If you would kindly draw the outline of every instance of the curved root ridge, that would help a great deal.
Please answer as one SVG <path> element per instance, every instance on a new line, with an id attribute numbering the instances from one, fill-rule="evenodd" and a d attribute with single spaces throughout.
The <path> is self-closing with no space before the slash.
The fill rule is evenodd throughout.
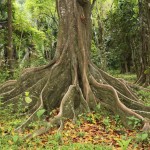
<path id="1" fill-rule="evenodd" d="M 54 126 L 54 125 L 58 125 L 60 126 L 58 130 L 58 132 L 61 132 L 63 130 L 64 120 L 68 118 L 73 118 L 74 121 L 76 121 L 76 115 L 77 115 L 82 112 L 78 112 L 80 111 L 85 112 L 87 111 L 88 113 L 89 109 L 88 105 L 83 96 L 81 92 L 81 89 L 76 85 L 70 85 L 67 92 L 66 93 L 63 98 L 60 105 L 60 109 L 58 115 L 57 115 L 53 118 L 49 120 L 49 121 L 46 125 L 46 127 L 44 127 L 27 136 L 26 135 L 26 139 L 28 139 L 32 138 L 36 136 L 38 136 L 45 133 L 50 130 L 50 128 Z M 76 110 L 75 106 L 76 100 L 79 100 L 78 106 Z M 78 110 L 79 107 L 83 109 Z"/>
<path id="2" fill-rule="evenodd" d="M 58 130 L 59 132 L 63 129 L 63 125 L 66 118 L 71 118 L 75 121 L 78 114 L 89 111 L 94 108 L 94 107 L 97 102 L 101 102 L 104 106 L 113 111 L 114 113 L 119 114 L 123 122 L 128 122 L 127 121 L 130 116 L 134 116 L 138 118 L 143 121 L 143 126 L 142 130 L 146 131 L 150 129 L 150 107 L 144 106 L 142 102 L 138 100 L 136 95 L 130 90 L 129 86 L 120 80 L 114 78 L 103 71 L 97 68 L 93 65 L 88 65 L 91 67 L 84 67 L 81 76 L 78 71 L 80 67 L 78 67 L 77 62 L 74 65 L 67 62 L 56 61 L 58 62 L 49 67 L 45 69 L 41 67 L 43 69 L 31 69 L 31 75 L 30 73 L 30 69 L 22 75 L 18 82 L 14 81 L 9 81 L 4 84 L 0 85 L 0 96 L 4 96 L 5 101 L 6 100 L 5 104 L 13 103 L 13 101 L 19 102 L 19 96 L 23 94 L 27 90 L 31 93 L 31 97 L 35 99 L 33 105 L 29 104 L 32 110 L 29 118 L 20 126 L 16 130 L 20 130 L 28 125 L 37 115 L 38 110 L 42 108 L 47 109 L 47 107 L 50 111 L 60 105 L 59 112 L 56 116 L 50 119 L 46 126 L 36 131 L 32 134 L 29 135 L 25 138 L 32 138 L 39 135 L 43 134 L 49 130 L 52 126 L 56 125 L 60 126 Z M 25 82 L 27 79 L 27 83 L 21 88 L 21 81 Z M 34 78 L 32 83 L 28 83 L 33 80 L 28 79 L 28 75 Z M 10 96 L 10 93 L 16 92 L 14 95 Z M 66 68 L 62 67 L 66 65 Z M 74 68 L 71 70 L 71 66 Z M 11 98 L 8 101 L 7 98 Z M 57 90 L 60 89 L 60 92 Z"/>

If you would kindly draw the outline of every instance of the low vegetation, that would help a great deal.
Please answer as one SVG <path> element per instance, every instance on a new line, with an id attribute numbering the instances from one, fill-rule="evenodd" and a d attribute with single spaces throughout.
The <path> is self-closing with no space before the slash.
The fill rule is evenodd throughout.
<path id="1" fill-rule="evenodd" d="M 39 119 L 37 122 L 31 123 L 29 127 L 24 131 L 19 133 L 15 133 L 15 128 L 25 119 L 21 113 L 22 111 L 22 106 L 12 117 L 11 113 L 13 105 L 9 105 L 7 109 L 8 110 L 0 108 L 0 149 L 5 150 L 12 149 L 10 150 L 29 149 L 36 149 L 43 150 L 47 149 L 74 150 L 81 150 L 79 149 L 88 150 L 94 150 L 92 149 L 99 150 L 131 150 L 129 149 L 140 150 L 138 149 L 148 150 L 150 145 L 150 138 L 149 133 L 140 131 L 141 123 L 138 119 L 133 117 L 129 118 L 128 124 L 132 124 L 134 129 L 130 130 L 124 127 L 118 115 L 112 115 L 112 112 L 108 112 L 105 108 L 98 104 L 94 111 L 87 114 L 83 114 L 79 115 L 75 123 L 68 119 L 64 125 L 64 129 L 62 132 L 58 132 L 58 128 L 54 126 L 49 132 L 43 135 L 36 137 L 31 140 L 23 140 L 25 135 L 31 133 L 35 130 L 40 128 L 44 126 L 42 118 L 45 118 L 44 113 L 44 109 L 36 113 Z M 137 92 L 142 99 L 144 98 L 146 104 L 150 105 L 149 101 L 150 93 L 146 93 L 141 90 Z M 57 114 L 59 110 L 56 109 L 51 112 L 49 117 L 53 116 Z M 28 103 L 30 99 L 27 98 L 29 93 L 26 92 L 26 100 Z M 128 79 L 129 75 L 121 75 L 122 77 Z M 130 79 L 135 77 L 131 75 L 130 74 Z M 114 74 L 115 76 L 119 76 L 118 74 Z"/>

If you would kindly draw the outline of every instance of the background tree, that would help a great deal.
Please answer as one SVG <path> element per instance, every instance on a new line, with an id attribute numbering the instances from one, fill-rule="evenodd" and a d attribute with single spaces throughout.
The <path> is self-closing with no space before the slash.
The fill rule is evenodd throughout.
<path id="1" fill-rule="evenodd" d="M 105 1 L 96 1 L 95 4 L 95 6 L 92 12 L 92 21 L 93 29 L 92 31 L 93 35 L 91 51 L 92 59 L 93 62 L 103 69 L 106 69 L 107 65 L 106 60 L 106 55 L 104 41 L 105 36 L 104 35 L 105 31 L 104 26 L 104 21 L 103 21 L 105 17 L 104 14 L 107 10 L 107 6 L 105 5 Z M 104 9 L 105 7 L 105 11 Z"/>
<path id="2" fill-rule="evenodd" d="M 13 62 L 13 50 L 12 35 L 12 0 L 8 0 L 7 2 L 7 6 L 8 12 L 7 10 L 8 14 L 7 24 L 8 32 L 7 30 L 8 34 L 7 38 L 7 44 L 5 52 L 5 57 L 6 63 L 8 67 L 10 74 L 14 73 L 13 72 L 13 64 L 12 66 Z"/>
<path id="3" fill-rule="evenodd" d="M 149 119 L 150 107 L 143 105 L 132 91 L 129 86 L 122 81 L 115 78 L 98 68 L 93 64 L 90 58 L 90 54 L 92 36 L 91 25 L 91 11 L 92 5 L 90 0 L 57 0 L 57 7 L 59 19 L 59 30 L 58 34 L 56 51 L 53 60 L 47 65 L 36 68 L 27 68 L 17 81 L 8 81 L 0 86 L 0 96 L 4 105 L 4 107 L 11 103 L 15 103 L 15 111 L 19 106 L 18 104 L 20 96 L 26 100 L 26 96 L 24 92 L 30 93 L 31 100 L 27 103 L 23 102 L 21 107 L 27 107 L 27 111 L 32 115 L 19 127 L 16 129 L 18 130 L 28 125 L 31 120 L 36 117 L 36 113 L 41 109 L 44 108 L 47 113 L 58 107 L 60 108 L 58 114 L 49 120 L 46 127 L 38 130 L 32 135 L 27 136 L 27 138 L 31 138 L 46 132 L 50 129 L 52 125 L 56 124 L 60 125 L 59 131 L 63 128 L 63 123 L 66 118 L 73 118 L 75 121 L 78 114 L 92 110 L 99 103 L 120 116 L 126 126 L 128 126 L 127 121 L 131 116 L 137 117 L 138 119 L 142 120 L 144 126 L 142 130 L 150 130 Z"/>
<path id="4" fill-rule="evenodd" d="M 113 3 L 112 8 L 109 12 L 106 19 L 104 24 L 105 26 L 106 34 L 105 38 L 106 50 L 108 53 L 108 67 L 110 68 L 119 69 L 120 67 L 120 72 L 123 73 L 133 72 L 135 71 L 137 66 L 136 67 L 137 62 L 136 57 L 138 55 L 134 55 L 136 54 L 138 50 L 139 40 L 139 31 L 138 12 L 138 6 L 136 2 L 136 1 L 121 0 L 119 1 L 115 1 L 115 3 Z"/>
<path id="5" fill-rule="evenodd" d="M 3 51 L 4 45 L 6 48 L 6 43 L 7 39 L 5 42 L 6 37 L 5 37 L 7 25 L 7 6 L 5 1 L 1 1 L 0 4 L 0 37 L 1 35 L 0 42 L 1 47 L 0 45 L 1 58 L 4 57 L 4 49 Z M 2 65 L 2 58 L 1 60 L 1 67 Z M 4 65 L 4 60 L 3 63 Z"/>
<path id="6" fill-rule="evenodd" d="M 54 6 L 55 5 L 55 1 L 46 0 L 44 1 L 39 1 L 35 0 L 31 1 L 27 0 L 25 4 L 26 9 L 31 16 L 30 19 L 35 26 L 36 26 L 38 30 L 43 32 L 44 33 L 46 38 L 43 42 L 44 43 L 39 44 L 39 50 L 42 50 L 42 53 L 46 60 L 47 59 L 52 59 L 54 56 L 56 45 L 56 39 L 58 27 L 58 23 L 57 19 L 56 10 Z M 51 3 L 51 5 L 49 8 L 49 4 Z M 36 42 L 39 43 L 39 40 Z"/>
<path id="7" fill-rule="evenodd" d="M 137 82 L 138 84 L 148 86 L 150 83 L 150 1 L 148 0 L 139 0 L 139 9 L 140 17 L 141 33 L 141 45 L 139 55 L 140 55 L 139 64 L 140 64 L 138 68 L 138 78 Z"/>
<path id="8" fill-rule="evenodd" d="M 34 1 L 24 1 L 20 0 L 22 1 L 14 1 L 10 4 L 12 4 L 13 13 L 12 22 L 13 29 L 12 38 L 11 37 L 13 44 L 13 56 L 16 63 L 12 66 L 19 67 L 17 66 L 26 67 L 31 65 L 35 65 L 44 64 L 48 61 L 45 59 L 52 59 L 54 56 L 54 50 L 56 46 L 57 26 L 58 26 L 56 16 L 56 11 L 53 5 L 54 5 L 54 1 L 47 0 L 47 1 L 40 2 Z M 1 21 L 1 45 L 1 59 L 3 63 L 4 61 L 4 55 L 2 54 L 5 50 L 5 57 L 6 59 L 8 41 L 6 35 L 8 30 L 7 29 L 7 17 L 8 19 L 7 10 L 7 1 L 1 1 Z M 51 5 L 50 9 L 47 8 L 49 1 Z M 38 58 L 38 60 L 36 59 L 34 58 Z M 47 46 L 50 45 L 50 47 Z"/>
<path id="9" fill-rule="evenodd" d="M 35 63 L 36 65 L 35 58 L 42 58 L 43 58 L 41 53 L 40 52 L 39 48 L 41 44 L 45 39 L 45 33 L 37 29 L 37 27 L 33 23 L 30 18 L 30 14 L 28 10 L 25 9 L 25 3 L 19 4 L 21 3 L 14 3 L 14 8 L 15 8 L 13 25 L 14 27 L 14 35 L 13 33 L 14 46 L 16 50 L 18 59 L 18 62 L 21 67 L 26 67 L 31 65 L 31 57 L 35 59 L 34 60 L 32 59 L 32 63 L 34 64 Z M 44 60 L 40 62 L 45 64 L 45 60 Z"/>

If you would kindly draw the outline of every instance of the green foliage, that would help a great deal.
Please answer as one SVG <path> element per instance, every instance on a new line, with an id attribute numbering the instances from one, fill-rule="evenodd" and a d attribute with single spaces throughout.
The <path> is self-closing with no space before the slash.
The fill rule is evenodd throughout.
<path id="1" fill-rule="evenodd" d="M 78 149 L 87 150 L 94 150 L 92 149 L 97 150 L 112 150 L 112 148 L 107 146 L 96 145 L 90 144 L 86 144 L 77 143 L 73 144 L 70 144 L 70 146 L 63 146 L 59 149 L 64 150 L 74 150 Z"/>
<path id="2" fill-rule="evenodd" d="M 131 141 L 131 139 L 126 140 L 128 139 L 123 140 L 125 139 L 123 139 L 119 141 L 118 139 L 118 144 L 120 145 L 122 150 L 127 150 L 128 147 Z"/>
<path id="3" fill-rule="evenodd" d="M 149 67 L 143 72 L 146 74 L 150 74 L 150 67 Z"/>
<path id="4" fill-rule="evenodd" d="M 41 64 L 45 64 L 48 60 L 53 58 L 56 46 L 56 41 L 58 26 L 58 19 L 55 4 L 55 0 L 46 0 L 42 1 L 34 0 L 33 1 L 27 0 L 28 1 L 20 0 L 15 0 L 17 1 L 12 1 L 13 5 L 13 46 L 15 50 L 16 55 L 15 58 L 17 60 L 16 67 L 19 63 L 21 67 L 21 68 L 25 67 L 41 65 Z M 5 45 L 7 41 L 6 39 L 7 31 L 6 29 L 1 29 L 0 27 L 0 58 L 4 59 L 4 51 Z M 2 1 L 0 7 L 0 21 L 6 20 L 7 18 L 7 1 Z M 25 62 L 27 63 L 22 63 L 26 54 L 26 53 L 29 49 L 30 51 L 30 61 Z"/>
<path id="5" fill-rule="evenodd" d="M 137 62 L 137 56 L 136 58 L 137 53 L 135 53 L 139 48 L 139 40 L 140 42 L 139 33 L 139 15 L 138 17 L 139 12 L 138 5 L 138 1 L 136 0 L 106 0 L 102 1 L 97 1 L 93 10 L 92 15 L 93 30 L 93 35 L 91 53 L 92 61 L 100 67 L 105 70 L 108 69 L 123 69 L 121 70 L 124 74 L 125 67 L 125 63 L 128 63 L 127 64 L 129 71 L 135 71 L 134 65 L 133 67 L 132 61 Z"/>
<path id="6" fill-rule="evenodd" d="M 19 141 L 19 136 L 18 135 L 14 135 L 13 137 L 12 135 L 12 139 L 14 143 L 17 143 L 18 139 Z"/>
<path id="7" fill-rule="evenodd" d="M 105 125 L 106 129 L 110 128 L 110 121 L 111 123 L 109 116 L 107 116 L 107 117 L 103 119 L 103 124 Z"/>
<path id="8" fill-rule="evenodd" d="M 78 135 L 80 137 L 84 137 L 85 136 L 85 132 L 79 132 Z"/>
<path id="9" fill-rule="evenodd" d="M 44 51 L 49 51 L 50 54 L 53 58 L 54 54 L 54 50 L 55 46 L 58 27 L 58 21 L 55 8 L 55 1 L 53 0 L 46 0 L 42 1 L 34 0 L 33 1 L 27 0 L 25 4 L 25 9 L 30 15 L 30 19 L 33 24 L 37 27 L 39 31 L 44 33 L 45 35 L 43 42 L 36 37 L 35 38 L 35 43 L 36 43 L 39 54 L 40 57 L 44 56 Z M 41 41 L 40 43 L 38 42 Z"/>
<path id="10" fill-rule="evenodd" d="M 94 150 L 92 149 L 99 150 L 104 150 L 102 149 L 110 150 L 118 147 L 118 143 L 123 150 L 128 149 L 129 144 L 137 148 L 141 143 L 147 145 L 144 147 L 148 146 L 149 138 L 147 133 L 139 133 L 136 135 L 137 131 L 133 131 L 125 130 L 125 128 L 120 125 L 119 120 L 120 120 L 119 116 L 115 116 L 112 118 L 107 116 L 105 117 L 99 113 L 94 112 L 90 113 L 81 114 L 77 121 L 81 124 L 75 125 L 71 122 L 66 121 L 64 127 L 65 131 L 61 133 L 57 132 L 57 128 L 54 127 L 50 132 L 50 133 L 40 136 L 28 141 L 22 141 L 22 136 L 25 136 L 25 134 L 33 131 L 39 129 L 39 125 L 38 122 L 34 122 L 30 124 L 28 129 L 23 134 L 19 135 L 14 132 L 14 128 L 16 128 L 21 121 L 25 121 L 19 117 L 14 117 L 7 114 L 7 110 L 2 113 L 2 109 L 0 107 L 0 124 L 3 126 L 0 126 L 0 149 L 32 149 L 37 146 L 40 149 L 59 149 L 64 150 L 68 149 L 69 150 L 77 149 Z M 73 139 L 84 140 L 88 140 L 88 143 L 75 142 Z M 39 111 L 38 118 L 40 119 L 43 114 L 44 110 Z M 99 144 L 93 144 L 91 143 L 93 139 L 98 142 L 100 140 Z M 108 139 L 113 141 L 113 143 L 108 143 Z M 102 105 L 101 108 L 98 104 L 97 108 L 102 110 Z M 26 96 L 30 96 L 29 92 L 26 92 Z M 12 109 L 13 105 L 10 105 L 8 109 Z M 116 128 L 119 134 L 116 136 Z M 122 137 L 120 137 L 120 133 L 125 135 Z M 101 113 L 106 114 L 106 111 Z M 115 141 L 116 145 L 113 145 Z M 97 131 L 99 133 L 97 136 Z M 130 142 L 132 138 L 132 143 Z M 88 136 L 91 134 L 91 137 Z M 105 123 L 105 128 L 104 126 Z M 116 127 L 117 124 L 117 129 Z M 107 126 L 107 131 L 106 129 Z"/>
<path id="11" fill-rule="evenodd" d="M 42 150 L 48 149 L 46 150 L 53 149 L 58 150 L 56 149 L 65 150 L 74 150 L 78 149 L 89 150 L 94 150 L 92 149 L 99 150 L 112 150 L 112 148 L 108 146 L 102 145 L 96 145 L 88 143 L 74 143 L 70 142 L 70 144 L 66 145 L 60 144 L 60 141 L 61 135 L 57 134 L 53 136 L 48 136 L 48 143 L 43 145 L 42 141 L 43 140 L 37 137 L 34 139 L 27 142 L 23 141 L 19 138 L 18 139 L 18 135 L 5 136 L 5 138 L 0 138 L 0 149 L 4 150 L 7 149 L 17 149 L 21 147 L 25 149 L 33 149 L 34 146 L 38 147 L 40 149 L 44 149 Z"/>
<path id="12" fill-rule="evenodd" d="M 121 75 L 120 70 L 112 70 L 112 69 L 108 71 L 109 73 L 110 74 L 115 77 L 117 78 L 124 79 L 126 81 L 133 83 L 135 82 L 137 78 L 136 74 L 130 73 L 122 74 Z"/>
<path id="13" fill-rule="evenodd" d="M 138 37 L 139 31 L 138 12 L 138 6 L 136 1 L 124 0 L 117 0 L 115 1 L 114 2 L 114 6 L 112 10 L 111 9 L 107 16 L 107 17 L 104 21 L 105 28 L 106 32 L 105 42 L 106 48 L 107 53 L 108 51 L 108 65 L 110 68 L 119 69 L 123 63 L 130 59 L 131 61 L 132 51 L 138 50 L 136 46 L 139 44 L 139 35 Z M 133 43 L 134 40 L 134 45 Z"/>
<path id="14" fill-rule="evenodd" d="M 25 92 L 25 100 L 27 104 L 28 102 L 28 104 L 32 102 L 32 100 L 29 96 L 29 92 Z"/>
<path id="15" fill-rule="evenodd" d="M 129 117 L 126 117 L 129 119 L 128 124 L 128 125 L 133 127 L 133 129 L 134 129 L 141 126 L 141 120 L 140 120 L 137 118 L 133 116 Z"/>
<path id="16" fill-rule="evenodd" d="M 149 137 L 148 133 L 139 133 L 138 135 L 137 133 L 136 140 L 138 142 L 149 141 Z"/>
<path id="17" fill-rule="evenodd" d="M 96 1 L 95 6 L 92 13 L 92 20 L 93 24 L 92 28 L 93 36 L 91 48 L 91 58 L 94 63 L 100 67 L 104 69 L 106 69 L 106 65 L 107 61 L 106 63 L 107 52 L 105 51 L 104 38 L 104 30 L 105 30 L 103 25 L 103 21 L 105 17 L 105 15 L 103 10 L 105 7 L 105 12 L 107 11 L 110 1 L 107 1 L 107 2 L 105 0 L 101 1 Z"/>
<path id="18" fill-rule="evenodd" d="M 46 110 L 44 109 L 40 109 L 39 111 L 38 109 L 37 116 L 39 118 L 43 115 Z"/>
<path id="19" fill-rule="evenodd" d="M 7 80 L 8 76 L 9 78 L 9 73 L 6 69 L 6 71 L 0 71 L 0 84 Z"/>
<path id="20" fill-rule="evenodd" d="M 97 113 L 101 112 L 101 106 L 99 102 L 96 106 L 94 111 Z"/>
<path id="21" fill-rule="evenodd" d="M 114 118 L 115 121 L 117 126 L 116 127 L 117 129 L 119 125 L 120 128 L 122 125 L 121 124 L 121 120 L 119 115 L 115 115 Z"/>
<path id="22" fill-rule="evenodd" d="M 16 2 L 14 3 L 15 11 L 14 16 L 14 20 L 13 22 L 15 31 L 13 36 L 14 42 L 14 43 L 18 52 L 18 55 L 19 59 L 22 59 L 23 51 L 20 49 L 25 49 L 25 47 L 27 47 L 31 45 L 31 44 L 35 46 L 35 48 L 37 51 L 39 55 L 44 55 L 41 52 L 41 47 L 46 39 L 46 37 L 45 33 L 37 28 L 36 24 L 33 24 L 33 23 L 30 18 L 30 13 L 24 8 L 24 4 L 23 6 Z"/>
<path id="23" fill-rule="evenodd" d="M 150 93 L 147 91 L 148 92 L 141 90 L 137 91 L 137 93 L 138 97 L 144 101 L 145 105 L 150 106 L 150 102 L 149 101 L 150 97 Z"/>

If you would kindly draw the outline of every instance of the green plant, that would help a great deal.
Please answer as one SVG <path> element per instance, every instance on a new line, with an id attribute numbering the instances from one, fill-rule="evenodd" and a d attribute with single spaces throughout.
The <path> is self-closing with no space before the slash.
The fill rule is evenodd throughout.
<path id="1" fill-rule="evenodd" d="M 63 142 L 62 139 L 62 134 L 59 132 L 57 132 L 54 136 L 55 141 L 59 142 L 57 143 L 62 143 Z"/>
<path id="2" fill-rule="evenodd" d="M 125 140 L 127 139 L 124 140 L 123 138 L 122 140 L 118 140 L 118 144 L 119 144 L 122 150 L 127 150 L 128 147 L 131 141 L 131 139 Z"/>
<path id="3" fill-rule="evenodd" d="M 79 132 L 78 135 L 80 137 L 84 137 L 85 136 L 85 132 Z"/>
<path id="4" fill-rule="evenodd" d="M 126 117 L 129 119 L 128 124 L 128 125 L 133 127 L 134 130 L 135 128 L 141 126 L 141 120 L 133 116 L 129 117 Z"/>
<path id="5" fill-rule="evenodd" d="M 150 98 L 150 93 L 142 90 L 141 90 L 137 92 L 137 95 L 144 101 L 147 106 L 150 106 L 149 100 Z"/>
<path id="6" fill-rule="evenodd" d="M 95 145 L 88 143 L 89 144 L 81 143 L 70 143 L 70 145 L 64 145 L 60 146 L 60 148 L 58 149 L 65 150 L 81 150 L 79 149 L 86 150 L 112 150 L 112 148 L 108 146 L 99 145 Z"/>
<path id="7" fill-rule="evenodd" d="M 3 109 L 3 102 L 1 100 L 2 97 L 0 97 L 0 113 L 1 115 L 5 113 L 6 111 L 7 110 Z"/>
<path id="8" fill-rule="evenodd" d="M 84 119 L 85 120 L 90 123 L 96 123 L 96 120 L 94 119 L 96 119 L 93 113 L 90 113 L 86 114 L 84 113 L 82 114 L 78 117 L 83 117 Z"/>
<path id="9" fill-rule="evenodd" d="M 138 142 L 150 141 L 149 140 L 149 138 L 148 133 L 139 133 L 138 135 L 137 133 L 136 140 Z"/>
<path id="10" fill-rule="evenodd" d="M 96 106 L 95 111 L 95 112 L 99 113 L 101 110 L 101 106 L 99 102 Z"/>
<path id="11" fill-rule="evenodd" d="M 105 126 L 107 130 L 110 126 L 110 121 L 111 123 L 109 116 L 107 116 L 107 117 L 103 119 L 103 123 Z"/>
<path id="12" fill-rule="evenodd" d="M 25 102 L 29 104 L 30 102 L 31 104 L 32 100 L 29 96 L 29 92 L 25 92 Z"/>
<path id="13" fill-rule="evenodd" d="M 19 136 L 18 135 L 14 135 L 13 137 L 12 135 L 12 139 L 14 143 L 17 143 L 19 139 Z"/>
<path id="14" fill-rule="evenodd" d="M 40 120 L 40 118 L 44 113 L 46 110 L 44 109 L 40 109 L 39 111 L 38 109 L 37 116 L 39 118 Z"/>
<path id="15" fill-rule="evenodd" d="M 117 124 L 120 120 L 120 116 L 119 115 L 115 115 L 114 120 L 115 118 L 115 120 Z"/>
<path id="16" fill-rule="evenodd" d="M 115 129 L 119 130 L 118 129 L 120 130 L 121 127 L 122 129 L 123 125 L 122 123 L 119 115 L 115 115 L 114 117 L 115 123 L 116 124 Z"/>
<path id="17" fill-rule="evenodd" d="M 9 71 L 7 70 L 5 70 L 1 71 L 0 69 L 0 83 L 2 83 L 8 79 L 9 75 Z"/>

